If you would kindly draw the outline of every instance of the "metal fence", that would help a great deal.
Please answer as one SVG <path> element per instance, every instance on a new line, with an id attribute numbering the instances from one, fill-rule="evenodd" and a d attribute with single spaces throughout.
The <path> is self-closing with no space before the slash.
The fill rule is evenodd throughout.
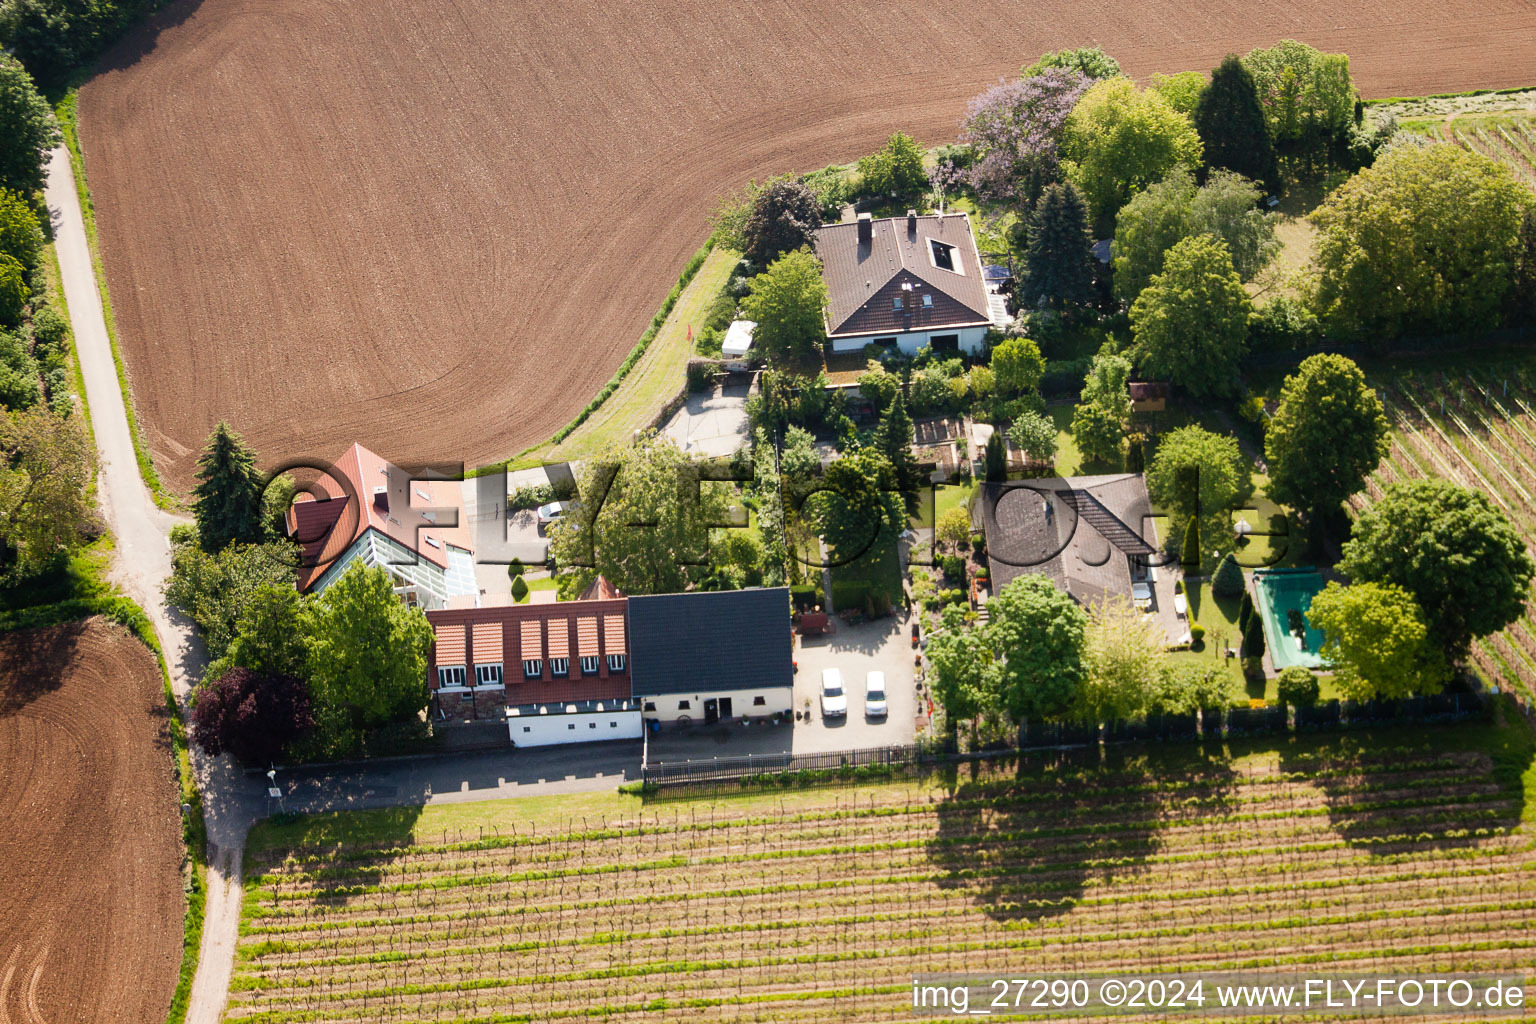
<path id="1" fill-rule="evenodd" d="M 786 753 L 712 758 L 642 764 L 642 781 L 662 786 L 731 781 L 765 774 L 864 767 L 956 764 L 980 760 L 1063 755 L 1133 742 L 1186 742 L 1204 739 L 1361 728 L 1385 724 L 1453 722 L 1489 713 L 1489 698 L 1477 693 L 1445 693 L 1437 696 L 1363 702 L 1330 700 L 1308 708 L 1263 707 L 1257 708 L 1236 707 L 1194 715 L 1172 715 L 1106 723 L 1101 727 L 1051 723 L 1025 725 L 1020 746 L 1005 746 L 966 753 L 913 745 L 798 754 Z"/>

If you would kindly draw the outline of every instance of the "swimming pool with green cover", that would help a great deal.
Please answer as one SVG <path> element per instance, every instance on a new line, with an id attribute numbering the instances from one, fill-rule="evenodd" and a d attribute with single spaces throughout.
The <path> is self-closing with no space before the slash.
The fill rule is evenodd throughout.
<path id="1" fill-rule="evenodd" d="M 1321 574 L 1312 570 L 1258 570 L 1253 573 L 1256 597 L 1255 606 L 1262 618 L 1267 649 L 1277 670 L 1296 665 L 1312 668 L 1321 667 L 1324 663 L 1319 653 L 1324 637 L 1305 618 L 1314 595 L 1324 587 L 1325 582 Z M 1291 629 L 1289 613 L 1293 610 L 1300 611 L 1305 625 L 1303 643 Z"/>

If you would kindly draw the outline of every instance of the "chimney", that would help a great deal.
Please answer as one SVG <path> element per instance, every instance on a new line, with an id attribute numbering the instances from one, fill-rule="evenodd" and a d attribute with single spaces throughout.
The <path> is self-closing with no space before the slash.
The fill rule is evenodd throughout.
<path id="1" fill-rule="evenodd" d="M 862 246 L 872 246 L 872 214 L 866 212 L 859 214 L 857 222 L 857 236 L 858 244 Z"/>
<path id="2" fill-rule="evenodd" d="M 908 235 L 915 235 L 917 226 L 917 214 L 915 209 L 908 209 L 906 214 L 907 228 Z"/>

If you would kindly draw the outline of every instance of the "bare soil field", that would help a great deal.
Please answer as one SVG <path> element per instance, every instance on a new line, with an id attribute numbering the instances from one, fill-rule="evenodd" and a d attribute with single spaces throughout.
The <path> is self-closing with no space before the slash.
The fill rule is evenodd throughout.
<path id="1" fill-rule="evenodd" d="M 201 440 L 220 417 L 243 429 L 269 463 L 303 455 L 330 458 L 356 439 L 395 460 L 496 460 L 547 437 L 585 404 L 631 347 L 703 235 L 714 196 L 750 178 L 855 158 L 899 127 L 929 144 L 952 139 L 968 98 L 1045 49 L 1098 42 L 1135 75 L 1210 67 L 1224 54 L 1290 37 L 1351 54 L 1357 82 L 1368 97 L 1536 83 L 1536 9 L 1527 0 L 1394 4 L 1360 0 L 1294 5 L 1279 0 L 1035 5 L 1001 0 L 728 5 L 690 0 L 540 4 L 445 0 L 425 6 L 304 0 L 182 0 L 124 42 L 80 93 L 83 142 L 117 326 L 151 449 L 171 486 L 186 487 Z"/>
<path id="2" fill-rule="evenodd" d="M 169 726 L 158 665 L 148 649 L 118 626 L 96 619 L 0 635 L 0 844 L 0 1021 L 34 1024 L 157 1023 L 164 1020 L 180 969 L 184 920 L 180 835 Z"/>

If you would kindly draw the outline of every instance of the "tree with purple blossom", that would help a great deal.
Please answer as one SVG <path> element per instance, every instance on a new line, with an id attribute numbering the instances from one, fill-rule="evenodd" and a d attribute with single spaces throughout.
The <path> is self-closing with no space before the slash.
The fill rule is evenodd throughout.
<path id="1" fill-rule="evenodd" d="M 304 682 L 291 674 L 259 672 L 245 668 L 233 668 L 199 687 L 192 713 L 194 739 L 203 750 L 214 756 L 227 751 L 243 762 L 257 764 L 276 760 L 287 745 L 310 729 L 314 724 L 309 693 Z"/>
<path id="2" fill-rule="evenodd" d="M 1045 186 L 1058 179 L 1059 142 L 1064 123 L 1092 81 L 1076 71 L 1055 68 L 1022 80 L 1001 82 L 971 100 L 962 128 L 961 140 L 971 145 L 975 159 L 968 171 L 968 183 L 984 199 L 1031 208 Z"/>

